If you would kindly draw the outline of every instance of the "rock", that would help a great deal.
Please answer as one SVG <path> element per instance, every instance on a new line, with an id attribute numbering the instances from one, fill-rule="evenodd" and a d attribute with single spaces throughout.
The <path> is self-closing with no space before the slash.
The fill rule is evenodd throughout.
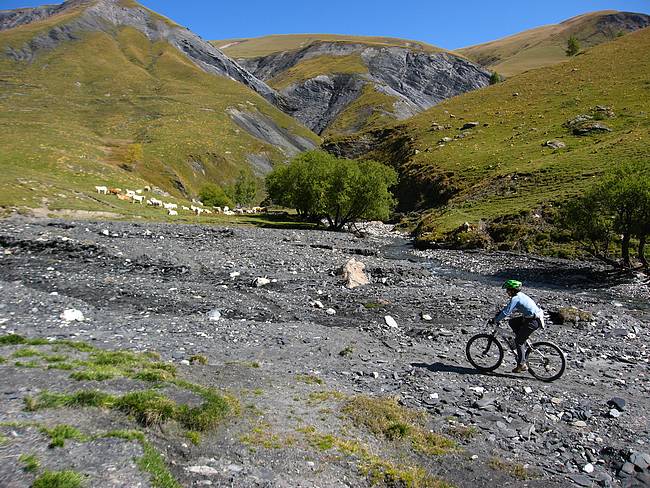
<path id="1" fill-rule="evenodd" d="M 582 420 L 578 420 L 574 422 L 573 423 L 574 426 L 579 428 L 583 428 L 587 427 L 587 423 L 584 421 Z"/>
<path id="2" fill-rule="evenodd" d="M 524 391 L 526 394 L 530 394 L 534 391 L 533 390 L 531 387 L 527 386 L 525 388 L 524 386 Z"/>
<path id="3" fill-rule="evenodd" d="M 496 398 L 492 397 L 483 397 L 483 398 L 474 402 L 474 404 L 475 408 L 482 409 L 480 410 L 487 409 L 495 404 Z"/>
<path id="4" fill-rule="evenodd" d="M 216 321 L 220 320 L 221 316 L 221 314 L 220 310 L 216 309 L 214 309 L 210 311 L 208 315 L 208 319 L 211 321 Z"/>
<path id="5" fill-rule="evenodd" d="M 566 145 L 563 141 L 555 139 L 556 140 L 549 140 L 544 143 L 543 146 L 548 147 L 555 149 L 565 148 L 567 146 Z"/>
<path id="6" fill-rule="evenodd" d="M 552 322 L 555 324 L 561 325 L 568 322 L 571 323 L 576 324 L 580 322 L 588 322 L 593 321 L 594 317 L 590 312 L 579 309 L 575 307 L 561 307 L 556 311 L 550 311 L 549 316 Z"/>
<path id="7" fill-rule="evenodd" d="M 80 310 L 74 309 L 66 309 L 61 313 L 60 318 L 67 322 L 78 321 L 84 321 L 84 314 Z"/>
<path id="8" fill-rule="evenodd" d="M 633 463 L 629 462 L 625 462 L 621 468 L 619 472 L 627 475 L 631 475 L 635 473 L 635 467 Z"/>
<path id="9" fill-rule="evenodd" d="M 438 142 L 441 143 L 448 143 L 453 141 L 453 138 L 451 137 L 444 137 Z"/>
<path id="10" fill-rule="evenodd" d="M 609 411 L 609 416 L 612 418 L 619 418 L 621 415 L 621 411 L 615 408 L 614 408 Z"/>
<path id="11" fill-rule="evenodd" d="M 594 468 L 593 464 L 589 463 L 583 467 L 583 471 L 589 474 L 593 473 L 594 472 Z"/>
<path id="12" fill-rule="evenodd" d="M 431 321 L 432 319 L 431 315 L 427 314 L 422 314 L 421 319 L 427 321 Z"/>
<path id="13" fill-rule="evenodd" d="M 180 364 L 183 365 L 189 366 L 190 365 L 190 361 L 186 359 L 182 359 L 181 361 L 180 359 Z"/>
<path id="14" fill-rule="evenodd" d="M 234 272 L 229 273 L 230 278 L 234 278 L 240 276 L 241 273 L 237 271 L 232 271 Z"/>
<path id="15" fill-rule="evenodd" d="M 334 315 L 336 314 L 336 310 L 332 308 L 329 308 L 325 311 L 327 315 Z"/>
<path id="16" fill-rule="evenodd" d="M 463 125 L 460 129 L 461 130 L 465 130 L 474 128 L 480 125 L 479 122 L 475 121 L 471 122 L 468 122 Z"/>
<path id="17" fill-rule="evenodd" d="M 102 235 L 106 236 L 110 236 L 110 233 L 108 229 L 103 229 L 101 232 Z"/>
<path id="18" fill-rule="evenodd" d="M 369 284 L 370 281 L 365 273 L 365 265 L 360 261 L 358 261 L 353 257 L 341 268 L 340 272 L 343 276 L 346 288 L 352 289 L 361 286 Z"/>
<path id="19" fill-rule="evenodd" d="M 626 402 L 623 398 L 618 397 L 614 397 L 607 401 L 607 405 L 621 411 L 625 410 Z"/>
<path id="20" fill-rule="evenodd" d="M 633 452 L 630 457 L 629 461 L 639 468 L 643 470 L 647 470 L 650 465 L 650 454 L 642 452 Z"/>
<path id="21" fill-rule="evenodd" d="M 611 128 L 604 124 L 600 122 L 586 122 L 573 128 L 573 134 L 579 136 L 602 132 L 611 132 Z"/>
<path id="22" fill-rule="evenodd" d="M 569 474 L 568 477 L 570 479 L 577 485 L 583 487 L 592 487 L 594 484 L 592 479 L 584 475 L 580 474 Z"/>
<path id="23" fill-rule="evenodd" d="M 393 317 L 389 315 L 386 315 L 384 318 L 385 322 L 389 327 L 394 328 L 398 328 L 398 324 L 397 323 Z"/>
<path id="24" fill-rule="evenodd" d="M 204 476 L 214 476 L 219 474 L 220 472 L 219 470 L 213 467 L 209 466 L 189 466 L 185 468 L 185 470 L 192 473 Z"/>
<path id="25" fill-rule="evenodd" d="M 272 282 L 271 281 L 271 280 L 267 278 L 263 277 L 258 277 L 253 281 L 253 285 L 256 287 L 262 287 Z"/>
<path id="26" fill-rule="evenodd" d="M 581 114 L 571 119 L 566 121 L 563 125 L 570 128 L 574 127 L 585 122 L 593 120 L 593 116 L 585 114 Z"/>

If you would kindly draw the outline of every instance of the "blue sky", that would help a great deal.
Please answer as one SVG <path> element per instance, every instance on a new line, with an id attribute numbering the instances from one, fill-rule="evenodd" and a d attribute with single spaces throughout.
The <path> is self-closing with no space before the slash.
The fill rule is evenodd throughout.
<path id="1" fill-rule="evenodd" d="M 142 4 L 189 28 L 206 39 L 221 39 L 237 37 L 252 37 L 270 34 L 301 33 L 328 33 L 389 36 L 419 40 L 448 49 L 452 49 L 489 41 L 540 25 L 555 23 L 588 11 L 611 9 L 646 13 L 650 14 L 650 1 L 646 0 L 469 0 L 440 2 L 433 0 L 329 0 L 322 2 L 311 2 L 304 0 L 183 0 L 140 0 Z M 0 10 L 37 5 L 44 3 L 27 0 L 0 0 Z"/>

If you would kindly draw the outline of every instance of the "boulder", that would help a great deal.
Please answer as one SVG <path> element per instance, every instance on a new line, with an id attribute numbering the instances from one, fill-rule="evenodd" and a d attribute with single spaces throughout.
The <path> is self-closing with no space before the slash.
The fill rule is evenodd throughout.
<path id="1" fill-rule="evenodd" d="M 369 284 L 370 281 L 365 272 L 365 264 L 357 260 L 353 257 L 341 268 L 340 275 L 342 273 L 346 288 L 350 289 Z"/>
<path id="2" fill-rule="evenodd" d="M 253 285 L 256 287 L 262 287 L 272 282 L 271 281 L 271 280 L 267 278 L 263 277 L 258 277 L 253 281 Z"/>
<path id="3" fill-rule="evenodd" d="M 581 114 L 571 119 L 567 120 L 563 125 L 570 128 L 577 126 L 588 121 L 589 121 L 593 120 L 593 116 L 585 114 Z"/>
<path id="4" fill-rule="evenodd" d="M 559 140 L 555 139 L 557 140 L 549 140 L 544 143 L 543 146 L 555 149 L 565 148 L 567 146 L 566 145 L 563 141 Z"/>
<path id="5" fill-rule="evenodd" d="M 478 126 L 479 126 L 479 122 L 475 121 L 471 122 L 468 122 L 463 125 L 460 129 L 461 130 L 466 130 L 474 128 Z"/>
<path id="6" fill-rule="evenodd" d="M 611 128 L 604 124 L 600 122 L 595 121 L 593 122 L 586 122 L 576 126 L 573 129 L 573 134 L 581 136 L 595 133 L 606 132 L 611 132 Z"/>
<path id="7" fill-rule="evenodd" d="M 75 309 L 67 309 L 62 312 L 60 316 L 63 320 L 67 322 L 80 321 L 84 321 L 84 317 L 83 313 L 79 310 Z"/>

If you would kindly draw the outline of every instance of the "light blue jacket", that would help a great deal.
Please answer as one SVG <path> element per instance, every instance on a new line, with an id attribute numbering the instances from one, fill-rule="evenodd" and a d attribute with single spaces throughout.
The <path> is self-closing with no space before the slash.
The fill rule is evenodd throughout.
<path id="1" fill-rule="evenodd" d="M 526 318 L 538 317 L 543 323 L 543 312 L 532 299 L 522 292 L 519 292 L 512 297 L 506 306 L 494 319 L 497 323 L 511 315 L 514 312 L 519 312 Z"/>

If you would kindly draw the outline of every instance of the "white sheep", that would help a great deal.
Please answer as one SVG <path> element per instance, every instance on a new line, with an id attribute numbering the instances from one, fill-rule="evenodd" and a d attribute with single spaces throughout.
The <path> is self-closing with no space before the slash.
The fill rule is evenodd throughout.
<path id="1" fill-rule="evenodd" d="M 186 206 L 182 206 L 182 208 L 181 206 L 182 210 L 186 211 L 190 211 L 190 208 Z"/>
<path id="2" fill-rule="evenodd" d="M 131 197 L 132 197 L 137 194 L 136 193 L 134 190 L 128 190 L 127 188 L 126 192 L 126 196 L 127 195 Z"/>
<path id="3" fill-rule="evenodd" d="M 163 203 L 163 207 L 166 209 L 170 210 L 171 209 L 177 209 L 178 207 L 178 205 L 174 203 Z"/>
<path id="4" fill-rule="evenodd" d="M 160 200 L 153 198 L 152 197 L 150 201 L 152 206 L 161 207 L 163 206 L 163 202 Z"/>
<path id="5" fill-rule="evenodd" d="M 145 197 L 141 195 L 133 195 L 132 198 L 132 203 L 136 202 L 136 201 L 141 204 L 143 204 Z"/>
<path id="6" fill-rule="evenodd" d="M 177 216 L 178 214 L 178 212 L 177 211 L 172 209 L 168 209 L 168 215 L 171 216 Z"/>
<path id="7" fill-rule="evenodd" d="M 98 194 L 107 194 L 108 190 L 109 189 L 105 186 L 95 186 L 95 188 Z"/>

